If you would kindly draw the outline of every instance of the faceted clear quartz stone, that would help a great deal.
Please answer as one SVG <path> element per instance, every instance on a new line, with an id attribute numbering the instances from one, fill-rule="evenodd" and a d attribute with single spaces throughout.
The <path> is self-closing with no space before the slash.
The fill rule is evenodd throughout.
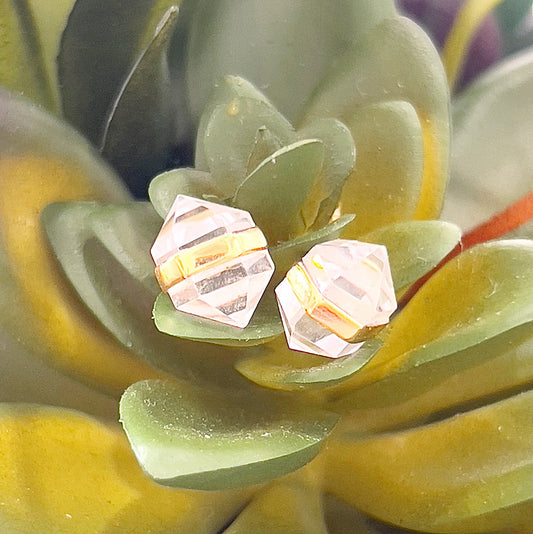
<path id="1" fill-rule="evenodd" d="M 243 329 L 249 323 L 257 305 L 274 272 L 274 265 L 265 247 L 264 248 L 245 251 L 239 257 L 230 259 L 214 266 L 201 269 L 170 287 L 168 294 L 177 310 Z M 178 253 L 191 250 L 193 247 L 228 234 L 236 234 L 255 227 L 254 221 L 248 212 L 183 195 L 178 195 L 172 206 L 150 252 L 157 267 Z"/>
<path id="2" fill-rule="evenodd" d="M 339 239 L 314 246 L 302 259 L 300 263 L 313 286 L 324 300 L 363 328 L 386 324 L 396 307 L 396 302 L 386 247 L 378 245 Z M 284 279 L 276 289 L 276 294 L 289 346 L 291 349 L 320 355 L 332 358 L 336 358 L 352 354 L 360 348 L 362 343 L 351 343 L 343 339 L 311 317 L 296 296 L 288 280 Z"/>

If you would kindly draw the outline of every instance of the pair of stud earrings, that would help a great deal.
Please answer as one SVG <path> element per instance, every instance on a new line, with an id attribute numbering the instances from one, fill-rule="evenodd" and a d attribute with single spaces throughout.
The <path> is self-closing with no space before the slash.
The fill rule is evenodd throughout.
<path id="1" fill-rule="evenodd" d="M 266 239 L 248 212 L 183 195 L 177 195 L 151 250 L 157 280 L 162 290 L 168 294 L 177 310 L 243 329 L 249 322 L 275 270 L 274 264 L 268 252 Z M 314 246 L 286 275 L 275 291 L 289 348 L 299 351 L 335 358 L 354 353 L 373 330 L 387 323 L 396 306 L 396 302 L 387 253 L 384 246 L 349 240 L 338 239 Z"/>

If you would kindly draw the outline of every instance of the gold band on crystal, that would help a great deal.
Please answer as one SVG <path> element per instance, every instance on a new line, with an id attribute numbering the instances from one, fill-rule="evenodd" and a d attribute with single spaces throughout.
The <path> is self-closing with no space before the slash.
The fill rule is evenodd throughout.
<path id="1" fill-rule="evenodd" d="M 307 272 L 300 262 L 289 270 L 286 277 L 296 297 L 307 314 L 323 326 L 345 340 L 351 342 L 357 339 L 362 329 L 360 324 L 355 321 L 339 308 L 324 298 L 313 284 Z"/>
<path id="2" fill-rule="evenodd" d="M 160 286 L 163 291 L 168 291 L 173 285 L 198 272 L 215 266 L 230 260 L 235 259 L 250 252 L 266 248 L 267 243 L 263 234 L 256 226 L 247 230 L 238 233 L 224 234 L 179 252 L 155 268 L 155 275 Z"/>

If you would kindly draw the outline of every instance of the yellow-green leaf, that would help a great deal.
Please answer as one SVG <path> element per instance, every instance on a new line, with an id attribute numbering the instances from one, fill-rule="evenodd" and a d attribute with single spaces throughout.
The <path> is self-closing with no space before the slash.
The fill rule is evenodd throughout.
<path id="1" fill-rule="evenodd" d="M 455 225 L 441 221 L 408 221 L 379 228 L 360 237 L 361 241 L 385 245 L 387 249 L 394 285 L 396 292 L 400 291 L 417 280 L 433 268 L 457 245 L 461 237 L 460 229 Z"/>
<path id="2" fill-rule="evenodd" d="M 157 381 L 138 382 L 126 390 L 120 404 L 120 417 L 133 449 L 144 470 L 158 482 L 167 485 L 199 489 L 217 489 L 254 484 L 267 481 L 296 470 L 310 461 L 319 451 L 322 443 L 335 424 L 337 416 L 312 407 L 298 404 L 296 400 L 257 389 L 210 389 L 195 387 L 185 383 Z"/>
<path id="3" fill-rule="evenodd" d="M 382 379 L 393 373 L 402 372 L 449 355 L 487 340 L 515 327 L 533 320 L 533 241 L 521 240 L 510 240 L 489 243 L 472 248 L 449 262 L 428 281 L 383 333 L 384 345 L 382 349 L 360 373 L 344 383 L 342 387 L 353 388 Z"/>
<path id="4" fill-rule="evenodd" d="M 449 121 L 447 80 L 437 52 L 427 35 L 413 22 L 402 17 L 391 17 L 382 21 L 370 30 L 362 40 L 353 46 L 335 62 L 321 85 L 314 94 L 305 116 L 305 122 L 321 117 L 335 117 L 350 127 L 357 126 L 354 122 L 355 114 L 362 108 L 370 105 L 404 101 L 411 105 L 418 118 L 424 156 L 421 179 L 421 189 L 413 216 L 418 219 L 434 218 L 439 213 L 448 176 Z M 358 165 L 365 167 L 364 158 L 356 138 L 358 153 Z M 370 188 L 368 194 L 379 195 L 379 189 Z M 383 213 L 381 225 L 389 222 L 387 215 Z M 398 136 L 397 126 L 390 134 Z M 368 200 L 366 195 L 362 200 L 362 207 Z M 359 215 L 357 211 L 346 209 L 351 213 Z M 367 225 L 364 230 L 368 231 L 372 228 Z M 371 162 L 365 165 L 371 169 Z M 383 148 L 385 154 L 388 146 Z"/>
<path id="5" fill-rule="evenodd" d="M 257 494 L 231 525 L 228 529 L 224 530 L 224 534 L 328 534 L 323 515 L 320 487 L 320 474 L 312 465 L 273 483 Z"/>
<path id="6" fill-rule="evenodd" d="M 405 528 L 437 533 L 480 533 L 530 524 L 533 519 L 533 486 L 531 482 L 533 471 L 533 393 L 531 391 L 446 420 L 405 431 L 361 439 L 359 435 L 339 435 L 330 440 L 326 466 L 327 488 L 333 494 L 371 515 Z"/>
<path id="7" fill-rule="evenodd" d="M 215 534 L 248 499 L 251 492 L 245 490 L 207 493 L 171 490 L 156 485 L 142 473 L 121 430 L 115 426 L 106 426 L 77 412 L 29 405 L 7 405 L 0 406 L 0 521 L 4 532 L 12 534 L 42 533 L 67 534 L 135 534 L 181 532 L 200 534 Z"/>
<path id="8" fill-rule="evenodd" d="M 48 204 L 57 201 L 76 199 L 105 199 L 109 201 L 126 202 L 130 198 L 114 173 L 99 159 L 86 141 L 74 131 L 46 114 L 35 106 L 0 92 L 0 225 L 2 229 L 0 258 L 3 264 L 0 291 L 1 302 L 11 313 L 2 314 L 1 320 L 6 329 L 27 348 L 62 370 L 116 394 L 136 380 L 159 375 L 147 366 L 137 361 L 130 352 L 122 348 L 100 327 L 93 322 L 92 317 L 80 303 L 61 273 L 47 246 L 39 220 L 40 211 Z"/>
<path id="9" fill-rule="evenodd" d="M 351 130 L 357 147 L 357 164 L 345 184 L 340 199 L 343 212 L 356 213 L 356 218 L 343 235 L 353 238 L 388 223 L 407 220 L 414 218 L 422 186 L 422 178 L 424 166 L 423 134 L 418 116 L 415 109 L 410 103 L 403 101 L 391 101 L 369 105 L 353 111 L 346 123 Z"/>

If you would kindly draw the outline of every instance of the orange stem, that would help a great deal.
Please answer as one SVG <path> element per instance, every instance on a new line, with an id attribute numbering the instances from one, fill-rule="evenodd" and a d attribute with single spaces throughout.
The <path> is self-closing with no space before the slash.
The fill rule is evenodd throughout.
<path id="1" fill-rule="evenodd" d="M 433 269 L 414 283 L 399 302 L 398 309 L 402 309 L 413 297 L 429 278 L 444 266 L 448 262 L 462 252 L 476 245 L 499 238 L 515 230 L 532 219 L 533 219 L 533 191 L 490 219 L 463 235 L 461 240 L 451 252 Z"/>

